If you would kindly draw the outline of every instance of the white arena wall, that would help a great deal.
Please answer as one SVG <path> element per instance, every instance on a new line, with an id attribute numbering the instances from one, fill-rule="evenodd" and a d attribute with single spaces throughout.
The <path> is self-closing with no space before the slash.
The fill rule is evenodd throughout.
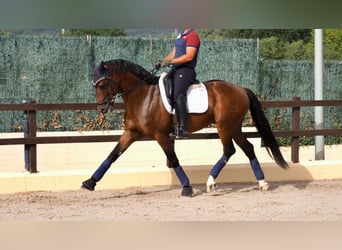
<path id="1" fill-rule="evenodd" d="M 116 142 L 96 143 L 43 144 L 37 145 L 37 165 L 38 173 L 31 174 L 24 170 L 24 145 L 16 145 L 0 146 L 0 183 L 1 181 L 0 193 L 8 193 L 30 191 L 49 190 L 54 191 L 79 189 L 81 182 L 90 176 L 116 145 Z M 97 189 L 115 189 L 161 185 L 165 186 L 178 185 L 178 180 L 166 165 L 166 157 L 156 141 L 139 141 L 132 144 L 130 148 L 114 163 L 109 171 L 97 185 Z M 300 180 L 307 181 L 317 179 L 342 179 L 342 145 L 325 146 L 325 161 L 314 161 L 314 146 L 301 147 L 299 155 L 300 162 L 295 164 L 291 163 L 291 147 L 280 147 L 285 159 L 290 163 L 290 169 L 284 170 L 276 166 L 264 147 L 261 147 L 261 138 L 248 139 L 254 145 L 255 151 L 268 181 L 283 181 Z M 205 184 L 210 169 L 222 155 L 222 148 L 220 140 L 216 139 L 208 140 L 176 140 L 175 149 L 181 163 L 193 184 Z M 236 145 L 237 152 L 232 157 L 218 178 L 217 182 L 256 182 L 249 165 L 249 160 Z M 107 135 L 121 134 L 123 131 L 99 131 L 95 132 L 39 132 L 37 136 Z M 0 138 L 7 138 L 22 137 L 23 133 L 1 133 Z M 214 133 L 215 129 L 210 128 L 199 131 Z M 255 128 L 243 128 L 243 131 L 255 131 Z"/>

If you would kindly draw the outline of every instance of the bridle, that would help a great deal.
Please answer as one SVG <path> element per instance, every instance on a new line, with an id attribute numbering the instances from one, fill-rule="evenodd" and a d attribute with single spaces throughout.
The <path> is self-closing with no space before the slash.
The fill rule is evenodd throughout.
<path id="1" fill-rule="evenodd" d="M 108 74 L 94 84 L 95 89 L 97 85 L 103 81 L 109 81 L 118 86 L 118 90 L 115 94 L 110 97 L 105 98 L 104 101 L 100 102 L 101 103 L 97 102 L 97 105 L 102 106 L 107 110 L 115 103 L 116 97 L 120 97 L 122 98 L 127 97 L 129 93 L 133 91 L 140 83 L 144 81 L 143 79 L 140 79 L 133 84 L 128 90 L 123 90 L 122 86 L 121 85 L 121 80 L 118 81 L 118 82 L 109 77 L 109 74 Z M 151 74 L 155 75 L 159 68 L 154 67 L 150 72 Z"/>
<path id="2" fill-rule="evenodd" d="M 107 96 L 102 102 L 99 102 L 95 103 L 99 106 L 102 105 L 107 109 L 115 103 L 115 101 L 117 93 L 108 98 Z M 119 86 L 120 82 L 118 83 L 111 79 L 110 77 L 106 76 L 104 77 L 98 81 L 96 83 L 94 86 L 95 89 L 101 82 L 106 81 L 104 82 L 110 81 Z"/>
<path id="3" fill-rule="evenodd" d="M 124 91 L 121 85 L 121 80 L 120 80 L 117 82 L 110 78 L 110 77 L 107 76 L 105 77 L 94 86 L 96 87 L 100 82 L 105 81 L 109 81 L 118 86 L 118 90 L 115 94 L 108 98 L 108 97 L 102 102 L 101 103 L 97 102 L 97 105 L 104 105 L 106 109 L 107 108 L 115 103 L 116 97 L 123 98 L 128 96 L 128 94 L 132 92 L 143 80 L 141 80 L 141 79 L 135 82 L 129 89 L 125 90 Z"/>

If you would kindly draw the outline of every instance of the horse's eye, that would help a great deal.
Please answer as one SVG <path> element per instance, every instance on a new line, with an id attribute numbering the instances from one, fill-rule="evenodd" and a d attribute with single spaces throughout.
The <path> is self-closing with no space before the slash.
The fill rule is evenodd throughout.
<path id="1" fill-rule="evenodd" d="M 103 81 L 99 83 L 98 82 L 98 87 L 101 88 L 105 87 L 104 86 L 104 82 Z"/>

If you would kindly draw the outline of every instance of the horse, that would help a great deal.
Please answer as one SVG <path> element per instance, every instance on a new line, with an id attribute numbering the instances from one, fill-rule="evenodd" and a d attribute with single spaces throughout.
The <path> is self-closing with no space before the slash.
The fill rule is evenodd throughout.
<path id="1" fill-rule="evenodd" d="M 181 196 L 193 196 L 194 192 L 189 179 L 182 167 L 174 150 L 173 143 L 169 135 L 173 126 L 173 115 L 167 112 L 162 103 L 160 90 L 158 86 L 159 76 L 130 61 L 121 59 L 103 61 L 93 69 L 93 83 L 96 94 L 97 110 L 104 113 L 112 110 L 117 95 L 121 95 L 125 108 L 124 121 L 125 129 L 116 145 L 107 158 L 103 161 L 90 178 L 82 182 L 82 188 L 93 191 L 96 184 L 100 181 L 112 164 L 134 142 L 143 138 L 150 138 L 157 141 L 165 154 L 169 163 L 168 167 L 174 171 L 182 186 Z M 223 146 L 223 154 L 210 171 L 207 183 L 207 191 L 211 193 L 217 186 L 215 180 L 230 158 L 236 152 L 233 141 L 241 148 L 250 161 L 250 165 L 259 184 L 259 190 L 266 191 L 270 186 L 264 179 L 264 174 L 255 154 L 253 146 L 242 133 L 242 123 L 245 116 L 249 111 L 267 150 L 278 166 L 284 169 L 289 167 L 283 157 L 269 123 L 255 94 L 249 89 L 221 80 L 210 80 L 203 83 L 207 89 L 208 97 L 208 109 L 202 113 L 189 113 L 187 128 L 189 133 L 195 132 L 212 124 L 216 124 L 218 134 Z"/>

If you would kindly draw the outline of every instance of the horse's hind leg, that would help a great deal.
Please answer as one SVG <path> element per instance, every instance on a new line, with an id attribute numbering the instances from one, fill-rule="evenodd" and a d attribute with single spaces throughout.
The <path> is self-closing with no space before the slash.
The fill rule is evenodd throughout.
<path id="1" fill-rule="evenodd" d="M 259 162 L 256 157 L 253 144 L 250 143 L 243 134 L 241 130 L 238 130 L 233 136 L 234 141 L 238 144 L 245 154 L 249 159 L 251 167 L 256 178 L 259 184 L 259 189 L 262 191 L 267 191 L 269 187 L 268 183 L 264 181 L 264 175 L 263 171 L 260 166 Z"/>
<path id="2" fill-rule="evenodd" d="M 212 191 L 216 188 L 216 184 L 215 180 L 218 176 L 221 171 L 228 161 L 229 159 L 235 152 L 236 151 L 233 143 L 230 139 L 228 143 L 224 145 L 224 152 L 222 156 L 216 163 L 211 170 L 210 173 L 209 177 L 207 181 L 207 192 L 211 192 Z"/>

